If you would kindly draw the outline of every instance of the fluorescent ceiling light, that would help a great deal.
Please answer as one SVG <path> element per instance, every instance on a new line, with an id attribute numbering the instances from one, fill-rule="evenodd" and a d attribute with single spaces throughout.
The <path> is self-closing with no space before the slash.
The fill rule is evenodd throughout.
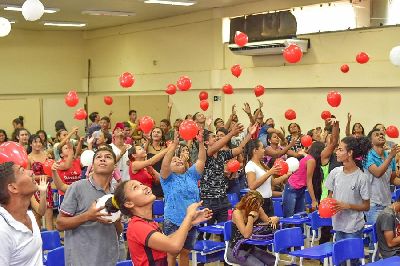
<path id="1" fill-rule="evenodd" d="M 17 11 L 22 12 L 22 6 L 12 5 L 8 5 L 6 4 L 1 6 L 7 11 Z M 61 10 L 58 8 L 45 8 L 44 13 L 46 13 L 50 14 L 55 13 Z"/>
<path id="2" fill-rule="evenodd" d="M 177 0 L 179 1 L 171 0 L 145 0 L 144 3 L 153 4 L 160 4 L 171 5 L 186 6 L 190 6 L 197 3 L 193 0 Z"/>
<path id="3" fill-rule="evenodd" d="M 44 26 L 50 26 L 67 27 L 85 27 L 86 25 L 86 23 L 76 22 L 65 22 L 49 21 L 45 21 L 47 22 L 43 22 Z"/>
<path id="4" fill-rule="evenodd" d="M 134 16 L 137 14 L 133 12 L 114 11 L 110 11 L 94 10 L 86 10 L 81 12 L 81 13 L 85 15 L 90 15 L 107 16 Z"/>

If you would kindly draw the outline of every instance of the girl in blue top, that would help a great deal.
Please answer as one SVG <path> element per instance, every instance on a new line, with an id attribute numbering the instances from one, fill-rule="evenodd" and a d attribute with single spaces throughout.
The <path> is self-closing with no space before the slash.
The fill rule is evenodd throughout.
<path id="1" fill-rule="evenodd" d="M 203 140 L 203 130 L 200 130 L 196 138 L 199 144 L 199 149 L 198 158 L 195 164 L 188 168 L 184 160 L 174 154 L 179 142 L 179 137 L 177 132 L 175 132 L 174 141 L 165 156 L 163 160 L 160 173 L 161 177 L 160 183 L 164 192 L 165 207 L 164 212 L 164 233 L 169 236 L 178 230 L 185 217 L 187 207 L 193 203 L 200 201 L 200 194 L 198 184 L 204 169 L 206 158 L 206 153 Z M 196 229 L 192 228 L 188 233 L 185 243 L 179 254 L 179 265 L 189 265 L 189 254 L 194 245 L 197 235 Z M 168 253 L 168 265 L 175 265 L 177 254 Z"/>

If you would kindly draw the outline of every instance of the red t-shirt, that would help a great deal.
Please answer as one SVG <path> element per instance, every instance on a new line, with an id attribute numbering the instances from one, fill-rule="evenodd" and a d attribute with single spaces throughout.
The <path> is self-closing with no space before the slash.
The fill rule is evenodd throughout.
<path id="1" fill-rule="evenodd" d="M 150 188 L 152 188 L 153 180 L 154 180 L 153 176 L 149 174 L 145 168 L 141 169 L 136 173 L 133 173 L 132 170 L 132 163 L 130 163 L 129 170 L 130 179 L 132 180 L 136 180 L 149 187 Z"/>
<path id="2" fill-rule="evenodd" d="M 81 170 L 80 159 L 78 158 L 74 160 L 73 160 L 71 168 L 70 168 L 66 170 L 57 170 L 58 174 L 60 178 L 65 184 L 70 185 L 74 182 L 80 180 L 81 178 Z M 60 196 L 65 194 L 61 191 L 59 191 Z M 66 162 L 63 160 L 61 160 L 61 162 Z"/>
<path id="3" fill-rule="evenodd" d="M 151 220 L 148 220 L 134 215 L 129 223 L 127 231 L 127 235 L 128 245 L 133 265 L 138 266 L 167 266 L 167 253 L 155 250 L 148 247 L 148 241 L 151 235 L 157 232 L 161 232 L 157 223 Z"/>

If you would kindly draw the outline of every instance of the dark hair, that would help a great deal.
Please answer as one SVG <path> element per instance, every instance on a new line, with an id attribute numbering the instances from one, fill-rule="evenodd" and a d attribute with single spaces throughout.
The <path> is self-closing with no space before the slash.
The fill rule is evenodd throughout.
<path id="1" fill-rule="evenodd" d="M 301 129 L 299 125 L 300 124 L 294 123 L 290 123 L 288 126 L 288 133 L 290 133 L 290 128 L 292 124 L 293 126 L 293 124 L 297 126 L 300 132 L 301 130 Z"/>
<path id="2" fill-rule="evenodd" d="M 137 146 L 133 145 L 128 149 L 128 156 L 129 160 L 132 160 L 133 159 L 133 155 L 136 154 L 136 147 Z"/>
<path id="3" fill-rule="evenodd" d="M 126 127 L 127 128 L 131 128 L 131 124 L 129 122 L 125 121 L 126 122 L 123 122 L 124 129 Z"/>
<path id="4" fill-rule="evenodd" d="M 250 161 L 253 155 L 253 150 L 258 148 L 258 147 L 261 142 L 259 139 L 252 139 L 245 145 L 244 149 L 245 161 L 246 163 Z"/>
<path id="5" fill-rule="evenodd" d="M 267 134 L 267 139 L 269 144 L 270 142 L 270 141 L 272 137 L 273 134 L 279 135 L 275 132 L 271 132 Z"/>
<path id="6" fill-rule="evenodd" d="M 161 132 L 161 137 L 160 146 L 166 146 L 166 142 L 164 132 L 160 127 L 153 127 L 153 128 L 150 133 L 150 144 L 152 144 L 153 143 L 152 134 L 155 129 L 159 129 Z"/>
<path id="7" fill-rule="evenodd" d="M 180 157 L 183 149 L 184 148 L 186 147 L 187 149 L 188 147 L 187 145 L 182 143 L 183 144 L 179 144 L 178 149 L 176 151 L 176 156 L 179 157 Z"/>
<path id="8" fill-rule="evenodd" d="M 58 139 L 61 135 L 62 132 L 65 131 L 68 133 L 68 131 L 64 128 L 61 129 L 56 132 L 56 139 L 58 142 Z"/>
<path id="9" fill-rule="evenodd" d="M 364 136 L 365 135 L 364 128 L 361 123 L 354 123 L 353 127 L 352 128 L 352 134 L 356 133 L 355 132 L 355 126 L 358 124 L 362 129 L 362 135 Z"/>
<path id="10" fill-rule="evenodd" d="M 186 115 L 184 120 L 188 119 L 190 116 L 192 116 L 193 119 L 193 116 L 192 115 L 188 114 Z M 196 114 L 197 114 L 197 113 L 196 112 Z"/>
<path id="11" fill-rule="evenodd" d="M 201 112 L 197 112 L 193 115 L 192 116 L 193 121 L 197 120 L 196 119 L 196 116 Z M 187 117 L 189 115 L 185 116 Z M 186 119 L 186 118 L 185 118 L 185 119 Z"/>
<path id="12" fill-rule="evenodd" d="M 38 135 L 40 135 L 40 133 L 44 134 L 45 138 L 45 140 L 43 142 L 44 145 L 47 150 L 47 147 L 48 142 L 47 133 L 43 130 L 39 130 L 35 133 Z"/>
<path id="13" fill-rule="evenodd" d="M 130 110 L 129 112 L 129 116 L 133 113 L 137 114 L 135 113 L 137 113 L 136 110 Z"/>
<path id="14" fill-rule="evenodd" d="M 12 122 L 13 123 L 15 123 L 17 125 L 22 125 L 20 126 L 24 127 L 24 121 L 23 123 L 24 119 L 24 118 L 23 116 L 19 116 L 19 117 L 14 119 Z"/>
<path id="15" fill-rule="evenodd" d="M 102 146 L 95 151 L 93 158 L 93 163 L 94 161 L 96 156 L 99 152 L 103 151 L 107 151 L 111 153 L 113 157 L 114 161 L 115 164 L 116 162 L 116 156 L 112 149 L 107 145 L 103 145 L 105 146 Z"/>
<path id="16" fill-rule="evenodd" d="M 211 135 L 216 134 L 212 131 L 211 131 L 204 129 L 204 135 L 203 137 L 204 141 L 209 141 L 210 134 Z"/>
<path id="17" fill-rule="evenodd" d="M 19 139 L 18 138 L 21 131 L 27 131 L 28 135 L 30 135 L 30 133 L 27 129 L 23 128 L 17 128 L 13 133 L 13 141 L 18 142 L 19 142 Z"/>
<path id="18" fill-rule="evenodd" d="M 114 195 L 108 199 L 105 203 L 105 210 L 109 213 L 114 213 L 118 211 L 121 211 L 121 213 L 127 216 L 132 217 L 132 215 L 131 211 L 124 206 L 125 200 L 126 202 L 125 193 L 125 187 L 129 180 L 125 181 L 124 181 L 117 186 L 114 192 Z M 114 200 L 116 204 L 113 204 L 113 198 Z"/>
<path id="19" fill-rule="evenodd" d="M 96 118 L 99 113 L 97 112 L 93 112 L 89 115 L 89 119 L 92 121 L 90 122 L 94 122 Z"/>
<path id="20" fill-rule="evenodd" d="M 171 125 L 170 121 L 167 119 L 163 119 L 159 122 L 161 123 L 165 123 L 167 126 L 168 127 L 172 126 Z"/>
<path id="21" fill-rule="evenodd" d="M 368 134 L 367 136 L 370 141 L 371 141 L 372 137 L 372 134 L 375 132 L 379 132 L 381 131 L 377 128 L 373 128 Z"/>
<path id="22" fill-rule="evenodd" d="M 216 127 L 218 122 L 220 121 L 224 122 L 223 119 L 219 118 L 217 118 L 215 119 L 213 125 L 214 123 L 214 127 Z"/>
<path id="23" fill-rule="evenodd" d="M 220 132 L 224 133 L 225 136 L 228 135 L 229 131 L 225 128 L 221 127 L 223 128 L 218 128 L 216 131 L 216 135 L 219 131 Z M 233 148 L 231 140 L 226 144 L 230 150 L 231 149 Z"/>
<path id="24" fill-rule="evenodd" d="M 66 130 L 66 128 L 64 122 L 61 120 L 59 120 L 55 122 L 55 131 L 57 132 L 61 130 Z"/>
<path id="25" fill-rule="evenodd" d="M 349 151 L 353 151 L 352 156 L 352 158 L 355 162 L 358 167 L 363 171 L 363 163 L 369 151 L 372 147 L 370 140 L 366 137 L 354 138 L 356 137 L 350 136 L 346 137 L 341 140 L 345 145 L 346 143 L 346 150 Z"/>
<path id="26" fill-rule="evenodd" d="M 102 117 L 100 120 L 103 120 L 109 123 L 110 123 L 110 118 L 107 116 Z"/>
<path id="27" fill-rule="evenodd" d="M 0 165 L 0 204 L 8 204 L 9 202 L 10 196 L 8 192 L 8 184 L 13 183 L 11 182 L 15 181 L 15 177 L 13 167 L 14 163 L 12 162 L 6 162 L 1 164 Z"/>
<path id="28" fill-rule="evenodd" d="M 32 134 L 29 138 L 28 143 L 27 152 L 29 155 L 32 151 L 32 146 L 31 148 L 32 143 L 38 139 L 39 139 L 43 146 L 44 146 L 44 142 L 43 142 L 38 134 Z"/>
<path id="29" fill-rule="evenodd" d="M 382 123 L 378 123 L 374 125 L 373 129 L 375 129 L 380 125 L 384 127 L 385 129 L 385 127 Z"/>
<path id="30" fill-rule="evenodd" d="M 7 142 L 8 141 L 8 137 L 6 131 L 2 129 L 0 129 L 0 133 L 4 134 L 5 136 L 5 140 L 3 141 Z"/>

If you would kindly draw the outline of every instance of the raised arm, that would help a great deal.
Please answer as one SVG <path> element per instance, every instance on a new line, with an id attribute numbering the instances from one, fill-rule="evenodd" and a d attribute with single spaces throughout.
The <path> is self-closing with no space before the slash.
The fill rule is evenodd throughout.
<path id="1" fill-rule="evenodd" d="M 204 130 L 202 129 L 200 129 L 198 134 L 196 137 L 197 140 L 199 144 L 199 147 L 198 158 L 195 164 L 196 170 L 200 175 L 203 173 L 205 165 L 206 159 L 206 152 L 204 144 L 204 140 L 203 138 Z"/>
<path id="2" fill-rule="evenodd" d="M 280 157 L 288 152 L 295 144 L 297 140 L 298 139 L 293 137 L 290 143 L 282 149 L 276 150 L 272 148 L 269 145 L 265 150 L 265 155 L 267 155 L 275 158 Z"/>
<path id="3" fill-rule="evenodd" d="M 60 162 L 59 170 L 66 170 L 71 168 L 74 158 L 74 153 L 71 142 L 66 144 L 67 145 L 71 146 L 70 147 L 68 151 L 68 155 L 64 162 Z"/>
<path id="4" fill-rule="evenodd" d="M 168 102 L 167 108 L 168 106 L 167 113 L 167 117 L 166 119 L 171 122 L 171 116 L 172 106 L 173 106 L 172 102 Z"/>
<path id="5" fill-rule="evenodd" d="M 225 136 L 216 142 L 210 147 L 208 148 L 207 153 L 208 156 L 212 156 L 216 153 L 230 141 L 232 137 L 243 131 L 244 128 L 242 124 L 236 123 L 238 124 L 235 124 L 230 132 Z"/>
<path id="6" fill-rule="evenodd" d="M 78 158 L 81 153 L 82 149 L 82 145 L 84 140 L 84 137 L 80 137 L 77 145 L 75 154 L 74 155 L 74 159 Z"/>
<path id="7" fill-rule="evenodd" d="M 225 129 L 229 130 L 229 128 L 230 128 L 233 117 L 236 115 L 236 108 L 235 110 L 236 105 L 234 105 L 236 104 L 232 105 L 232 110 L 231 114 L 228 119 L 226 123 L 225 124 Z"/>
<path id="8" fill-rule="evenodd" d="M 162 151 L 155 155 L 151 158 L 144 161 L 133 161 L 131 165 L 133 171 L 138 171 L 141 169 L 145 168 L 145 167 L 153 165 L 161 160 L 168 151 L 168 148 L 163 150 Z"/>
<path id="9" fill-rule="evenodd" d="M 248 129 L 248 133 L 244 139 L 241 142 L 239 146 L 233 149 L 232 148 L 232 153 L 234 157 L 240 155 L 238 154 L 242 154 L 245 146 L 250 140 L 252 135 L 256 132 L 258 125 L 258 123 L 255 123 L 255 124 L 249 127 Z"/>
<path id="10" fill-rule="evenodd" d="M 171 169 L 170 165 L 176 149 L 179 143 L 179 135 L 177 131 L 175 131 L 174 134 L 174 140 L 169 146 L 162 162 L 160 174 L 161 176 L 161 178 L 166 179 L 171 173 Z"/>
<path id="11" fill-rule="evenodd" d="M 55 185 L 57 189 L 65 193 L 69 186 L 62 181 L 58 174 L 57 170 L 59 169 L 60 165 L 59 163 L 55 162 L 52 166 L 52 177 Z"/>
<path id="12" fill-rule="evenodd" d="M 32 196 L 31 201 L 31 205 L 33 210 L 41 216 L 44 216 L 46 211 L 47 200 L 46 200 L 48 184 L 47 181 L 47 176 L 44 175 L 40 176 L 40 181 L 38 187 L 38 189 L 40 193 L 40 197 L 39 204 L 34 197 L 35 196 Z"/>
<path id="13" fill-rule="evenodd" d="M 249 119 L 251 124 L 254 124 L 255 122 L 253 115 L 251 113 L 251 109 L 248 103 L 244 103 L 244 108 L 242 108 L 243 110 L 247 115 Z"/>
<path id="14" fill-rule="evenodd" d="M 348 113 L 347 118 L 346 130 L 345 131 L 346 136 L 351 136 L 350 127 L 351 120 L 352 116 L 350 113 Z"/>
<path id="15" fill-rule="evenodd" d="M 390 152 L 387 157 L 384 161 L 379 167 L 375 164 L 372 164 L 372 165 L 368 167 L 368 171 L 378 178 L 382 177 L 391 164 L 392 160 L 395 158 L 396 154 L 400 152 L 400 146 L 398 146 L 397 144 L 393 146 Z"/>
<path id="16" fill-rule="evenodd" d="M 322 165 L 326 165 L 329 161 L 330 157 L 333 153 L 339 140 L 339 122 L 334 120 L 330 121 L 330 122 L 332 125 L 332 130 L 331 139 L 321 153 L 321 161 Z"/>
<path id="17" fill-rule="evenodd" d="M 60 147 L 62 147 L 66 142 L 67 144 L 67 140 L 69 142 L 71 137 L 75 134 L 77 134 L 77 133 L 79 129 L 78 127 L 74 126 L 72 129 L 64 139 L 60 141 L 59 146 Z"/>

